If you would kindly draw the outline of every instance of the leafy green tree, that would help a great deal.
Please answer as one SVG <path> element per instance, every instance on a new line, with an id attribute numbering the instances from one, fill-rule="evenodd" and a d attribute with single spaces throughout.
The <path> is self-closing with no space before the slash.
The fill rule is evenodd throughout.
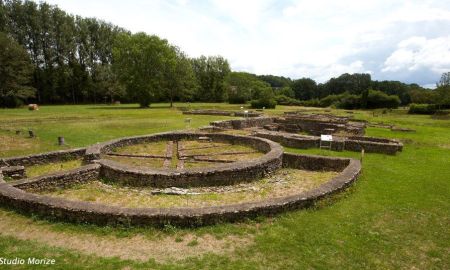
<path id="1" fill-rule="evenodd" d="M 317 97 L 318 92 L 317 89 L 317 85 L 315 81 L 309 78 L 303 78 L 293 81 L 292 86 L 292 90 L 294 91 L 295 97 L 296 99 L 303 100 L 309 100 L 313 98 Z"/>
<path id="2" fill-rule="evenodd" d="M 25 49 L 21 47 L 18 43 L 11 39 L 4 33 L 0 32 L 0 106 L 13 107 L 23 104 L 23 102 L 29 98 L 34 97 L 35 89 L 29 86 L 32 72 L 33 71 L 29 56 Z"/>
<path id="3" fill-rule="evenodd" d="M 440 80 L 437 84 L 437 87 L 446 86 L 450 86 L 450 72 L 446 72 L 442 74 Z"/>
<path id="4" fill-rule="evenodd" d="M 0 0 L 0 32 L 6 32 L 7 30 L 7 25 L 6 27 L 7 19 L 6 8 L 4 4 L 3 0 Z"/>
<path id="5" fill-rule="evenodd" d="M 412 103 L 419 104 L 434 104 L 434 103 L 436 99 L 436 91 L 423 89 L 414 89 L 409 92 Z"/>
<path id="6" fill-rule="evenodd" d="M 258 99 L 263 91 L 267 90 L 271 90 L 270 85 L 255 75 L 250 73 L 242 72 L 231 72 L 227 79 L 228 89 L 228 102 L 238 104 L 244 103 L 252 99 Z"/>
<path id="7" fill-rule="evenodd" d="M 437 84 L 436 93 L 436 99 L 435 104 L 436 104 L 441 108 L 450 108 L 450 72 L 445 72 L 447 73 L 443 73 L 440 80 Z"/>
<path id="8" fill-rule="evenodd" d="M 96 68 L 97 75 L 96 78 L 99 81 L 95 83 L 98 88 L 98 92 L 106 99 L 108 99 L 113 104 L 115 100 L 123 98 L 125 95 L 125 89 L 123 85 L 119 81 L 117 77 L 116 73 L 113 72 L 111 65 L 102 65 Z"/>
<path id="9" fill-rule="evenodd" d="M 259 79 L 268 83 L 269 83 L 272 88 L 277 89 L 291 86 L 292 82 L 293 81 L 289 78 L 283 77 L 284 76 L 266 75 L 259 75 L 258 77 Z"/>
<path id="10" fill-rule="evenodd" d="M 371 78 L 370 74 L 358 73 L 351 74 L 345 73 L 336 78 L 332 78 L 324 84 L 323 88 L 321 92 L 321 97 L 327 96 L 331 94 L 340 94 L 348 91 L 351 94 L 360 94 L 371 87 Z"/>
<path id="11" fill-rule="evenodd" d="M 251 107 L 254 108 L 262 108 L 271 109 L 276 107 L 277 103 L 275 99 L 273 91 L 270 87 L 267 87 L 263 89 L 262 90 L 257 98 L 251 101 Z"/>
<path id="12" fill-rule="evenodd" d="M 188 57 L 177 47 L 172 46 L 167 58 L 165 61 L 165 94 L 164 98 L 170 100 L 170 107 L 173 107 L 173 100 L 192 100 L 196 90 L 198 87 L 194 72 L 190 61 Z"/>
<path id="13" fill-rule="evenodd" d="M 413 89 L 421 88 L 417 85 L 408 85 L 404 83 L 397 81 L 372 81 L 371 86 L 372 89 L 375 89 L 383 92 L 389 95 L 398 95 L 401 100 L 402 104 L 409 104 L 411 101 L 410 91 Z"/>
<path id="14" fill-rule="evenodd" d="M 172 50 L 167 41 L 160 38 L 154 35 L 150 36 L 144 33 L 138 33 L 133 35 L 123 34 L 119 36 L 113 49 L 114 63 L 114 70 L 118 75 L 119 80 L 123 83 L 126 88 L 127 93 L 132 100 L 138 102 L 141 107 L 148 107 L 150 103 L 156 101 L 161 95 L 164 88 L 167 84 L 165 83 L 166 77 L 165 73 L 166 67 L 166 63 L 172 54 Z"/>
<path id="15" fill-rule="evenodd" d="M 283 95 L 290 98 L 295 98 L 295 93 L 291 87 L 287 86 L 284 87 L 275 89 L 275 91 L 274 91 L 276 95 Z"/>
<path id="16" fill-rule="evenodd" d="M 199 87 L 195 97 L 197 100 L 204 101 L 220 102 L 224 100 L 225 96 L 226 84 L 226 79 L 230 72 L 231 72 L 228 61 L 224 58 L 220 56 L 201 56 L 201 57 L 192 59 L 192 65 Z"/>

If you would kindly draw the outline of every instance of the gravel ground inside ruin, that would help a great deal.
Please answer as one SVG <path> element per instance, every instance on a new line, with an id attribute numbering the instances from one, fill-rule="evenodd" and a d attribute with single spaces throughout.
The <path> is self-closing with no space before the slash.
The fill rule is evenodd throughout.
<path id="1" fill-rule="evenodd" d="M 201 187 L 185 189 L 177 188 L 158 189 L 146 188 L 139 189 L 108 184 L 103 181 L 98 180 L 66 189 L 39 192 L 40 194 L 72 200 L 88 201 L 123 207 L 139 208 L 144 207 L 201 207 L 240 203 L 263 200 L 264 199 L 281 197 L 295 194 L 310 190 L 329 180 L 338 174 L 335 172 L 316 172 L 284 168 L 260 180 L 249 183 L 244 183 L 230 186 L 212 187 Z"/>

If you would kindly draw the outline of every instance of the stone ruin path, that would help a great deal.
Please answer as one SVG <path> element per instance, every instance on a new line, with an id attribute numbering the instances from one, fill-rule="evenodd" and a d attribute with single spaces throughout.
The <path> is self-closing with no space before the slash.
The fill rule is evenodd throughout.
<path id="1" fill-rule="evenodd" d="M 176 144 L 176 155 L 173 155 L 177 158 L 177 162 L 176 169 L 178 170 L 180 170 L 184 169 L 183 149 L 183 143 L 181 141 L 177 141 Z"/>
<path id="2" fill-rule="evenodd" d="M 170 167 L 171 163 L 172 156 L 173 154 L 173 150 L 174 142 L 172 141 L 168 141 L 167 144 L 166 148 L 165 157 L 163 165 L 163 168 L 166 169 Z"/>

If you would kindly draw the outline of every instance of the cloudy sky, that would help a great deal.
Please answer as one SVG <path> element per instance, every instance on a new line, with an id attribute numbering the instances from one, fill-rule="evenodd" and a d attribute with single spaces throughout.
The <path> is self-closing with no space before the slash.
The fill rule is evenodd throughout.
<path id="1" fill-rule="evenodd" d="M 346 72 L 350 73 L 361 72 L 371 73 L 374 80 L 396 80 L 428 86 L 433 86 L 443 72 L 450 71 L 450 0 L 435 1 L 431 0 L 408 1 L 386 0 L 371 1 L 353 0 L 326 1 L 316 0 L 303 1 L 289 0 L 214 0 L 210 1 L 192 0 L 76 0 L 46 0 L 46 2 L 57 5 L 67 12 L 88 17 L 96 17 L 135 32 L 141 31 L 168 39 L 171 43 L 180 47 L 192 57 L 202 55 L 221 55 L 228 59 L 233 70 L 244 71 L 260 74 L 270 74 L 288 76 L 292 78 L 309 77 L 322 82 Z"/>

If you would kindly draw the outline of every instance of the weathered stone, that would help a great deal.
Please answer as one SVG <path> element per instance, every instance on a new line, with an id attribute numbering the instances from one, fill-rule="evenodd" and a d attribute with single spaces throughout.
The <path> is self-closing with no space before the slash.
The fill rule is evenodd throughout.
<path id="1" fill-rule="evenodd" d="M 26 177 L 25 168 L 24 166 L 8 166 L 4 167 L 1 167 L 0 170 L 1 174 L 3 174 L 3 176 L 10 177 L 14 179 L 20 179 Z"/>
<path id="2" fill-rule="evenodd" d="M 361 170 L 361 165 L 359 161 L 351 159 L 334 158 L 302 155 L 287 154 L 283 155 L 283 166 L 313 170 L 335 170 L 342 171 L 336 177 L 312 190 L 293 195 L 248 203 L 199 208 L 123 208 L 88 202 L 74 201 L 28 193 L 22 190 L 60 187 L 64 187 L 77 183 L 82 183 L 98 177 L 100 164 L 92 164 L 67 172 L 62 172 L 31 179 L 17 181 L 10 184 L 6 183 L 0 183 L 0 204 L 6 207 L 10 207 L 24 213 L 45 217 L 66 222 L 89 223 L 100 225 L 119 225 L 134 226 L 145 225 L 162 226 L 169 224 L 180 226 L 199 226 L 212 224 L 225 221 L 232 222 L 263 215 L 270 216 L 286 211 L 311 206 L 316 201 L 344 189 L 356 180 Z"/>
<path id="3" fill-rule="evenodd" d="M 374 153 L 380 153 L 393 155 L 402 150 L 403 144 L 397 140 L 391 139 L 358 136 L 344 137 L 340 137 L 334 136 L 331 146 L 331 150 L 340 151 L 344 150 L 360 152 L 363 148 L 365 152 Z M 309 136 L 292 134 L 283 132 L 265 131 L 261 130 L 251 134 L 254 136 L 268 139 L 279 143 L 284 146 L 303 149 L 319 147 L 320 137 L 316 136 Z"/>
<path id="4" fill-rule="evenodd" d="M 83 156 L 87 148 L 76 148 L 78 149 L 63 150 L 32 155 L 22 156 L 18 157 L 4 158 L 3 161 L 9 166 L 14 166 L 19 165 L 26 166 L 38 164 L 43 164 L 47 163 L 52 162 L 62 161 L 70 159 L 78 158 Z"/>
<path id="5" fill-rule="evenodd" d="M 175 186 L 179 187 L 196 186 L 214 186 L 234 184 L 243 181 L 250 181 L 261 178 L 266 174 L 281 167 L 281 159 L 283 151 L 280 145 L 271 141 L 260 138 L 216 133 L 208 134 L 177 132 L 170 133 L 161 133 L 148 136 L 143 136 L 124 138 L 115 140 L 101 144 L 94 145 L 86 150 L 86 155 L 94 156 L 99 156 L 103 153 L 111 151 L 113 148 L 140 143 L 162 140 L 172 140 L 179 141 L 183 139 L 196 139 L 203 136 L 209 137 L 213 141 L 224 142 L 248 145 L 260 151 L 265 153 L 262 157 L 249 161 L 241 161 L 219 164 L 215 167 L 182 169 L 145 169 L 128 166 L 114 161 L 99 159 L 98 163 L 102 165 L 101 172 L 102 176 L 125 185 L 136 186 L 168 187 Z"/>

